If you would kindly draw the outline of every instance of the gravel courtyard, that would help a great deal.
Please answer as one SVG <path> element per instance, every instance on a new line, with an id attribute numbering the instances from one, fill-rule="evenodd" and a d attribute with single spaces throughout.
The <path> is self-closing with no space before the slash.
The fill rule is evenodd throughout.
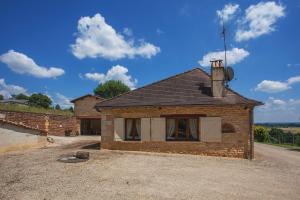
<path id="1" fill-rule="evenodd" d="M 29 199 L 115 199 L 300 199 L 300 152 L 292 151 L 277 147 L 260 144 L 255 144 L 257 158 L 253 162 L 248 160 L 173 154 L 166 154 L 96 150 L 97 145 L 88 145 L 92 142 L 84 141 L 66 145 L 36 149 L 19 152 L 0 154 L 0 199 Z M 61 163 L 56 160 L 62 155 L 83 149 L 91 153 L 90 161 L 79 163 Z"/>

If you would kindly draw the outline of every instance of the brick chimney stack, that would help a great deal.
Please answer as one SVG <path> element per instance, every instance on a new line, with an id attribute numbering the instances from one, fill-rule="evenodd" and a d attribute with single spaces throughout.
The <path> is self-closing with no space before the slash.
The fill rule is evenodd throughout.
<path id="1" fill-rule="evenodd" d="M 225 71 L 222 60 L 214 60 L 212 61 L 211 62 L 211 78 L 212 84 L 211 82 L 212 93 L 213 97 L 224 97 L 225 78 Z"/>

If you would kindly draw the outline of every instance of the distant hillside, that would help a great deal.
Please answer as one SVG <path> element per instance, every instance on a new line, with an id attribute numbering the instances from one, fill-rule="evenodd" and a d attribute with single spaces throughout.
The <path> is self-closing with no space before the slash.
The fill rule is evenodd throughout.
<path id="1" fill-rule="evenodd" d="M 18 104 L 5 105 L 0 103 L 0 112 L 1 110 L 10 111 L 27 112 L 36 113 L 51 114 L 60 115 L 64 115 L 71 116 L 74 114 L 68 110 L 56 110 L 52 108 L 47 109 L 36 107 L 28 106 L 16 105 Z"/>
<path id="2" fill-rule="evenodd" d="M 259 125 L 272 128 L 273 127 L 287 128 L 292 127 L 300 127 L 300 122 L 292 122 L 288 123 L 255 123 L 255 125 Z"/>

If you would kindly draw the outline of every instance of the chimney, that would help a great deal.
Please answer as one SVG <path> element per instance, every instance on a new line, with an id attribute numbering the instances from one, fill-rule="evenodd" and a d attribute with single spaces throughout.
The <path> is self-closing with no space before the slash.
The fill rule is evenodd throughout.
<path id="1" fill-rule="evenodd" d="M 212 93 L 213 97 L 224 97 L 224 93 L 225 77 L 225 72 L 222 60 L 214 60 L 209 62 L 211 62 L 211 78 L 212 84 L 211 82 Z"/>

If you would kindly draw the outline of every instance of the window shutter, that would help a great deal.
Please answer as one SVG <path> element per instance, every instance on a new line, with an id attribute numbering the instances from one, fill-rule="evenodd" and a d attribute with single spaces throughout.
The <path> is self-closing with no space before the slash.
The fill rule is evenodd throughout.
<path id="1" fill-rule="evenodd" d="M 200 120 L 200 140 L 206 142 L 220 142 L 222 141 L 221 126 L 221 118 L 219 117 L 201 117 Z"/>
<path id="2" fill-rule="evenodd" d="M 166 119 L 164 118 L 151 118 L 151 141 L 165 141 L 166 135 Z"/>
<path id="3" fill-rule="evenodd" d="M 150 118 L 142 118 L 141 121 L 141 141 L 150 141 Z"/>
<path id="4" fill-rule="evenodd" d="M 125 127 L 124 120 L 125 122 L 124 118 L 115 118 L 114 121 L 114 131 L 115 141 L 120 141 L 125 140 Z"/>

